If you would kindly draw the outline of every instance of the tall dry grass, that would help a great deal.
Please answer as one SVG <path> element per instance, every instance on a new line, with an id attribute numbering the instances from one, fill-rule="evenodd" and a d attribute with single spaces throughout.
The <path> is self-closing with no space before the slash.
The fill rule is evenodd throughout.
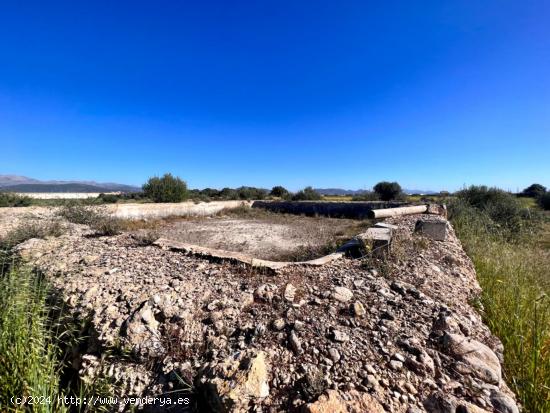
<path id="1" fill-rule="evenodd" d="M 467 197 L 460 198 L 449 206 L 454 227 L 466 251 L 474 263 L 480 284 L 483 290 L 480 308 L 485 321 L 493 333 L 502 340 L 505 351 L 504 373 L 507 381 L 516 393 L 526 412 L 550 412 L 550 251 L 541 239 L 550 235 L 550 217 L 542 218 L 537 211 L 518 211 L 519 216 L 507 217 L 501 221 L 497 218 L 503 209 L 497 211 L 498 205 L 494 204 L 484 209 L 485 204 L 475 207 L 469 203 Z"/>

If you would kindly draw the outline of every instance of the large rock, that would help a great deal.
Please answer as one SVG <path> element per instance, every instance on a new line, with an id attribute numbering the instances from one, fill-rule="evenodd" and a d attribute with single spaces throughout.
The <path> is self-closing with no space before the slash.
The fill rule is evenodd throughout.
<path id="1" fill-rule="evenodd" d="M 466 366 L 470 368 L 473 374 L 478 378 L 488 383 L 495 384 L 499 384 L 501 377 L 501 366 L 498 358 L 493 351 L 483 344 L 477 341 L 458 334 L 452 334 L 446 333 L 443 338 L 443 344 L 446 352 L 463 362 Z"/>
<path id="2" fill-rule="evenodd" d="M 205 394 L 205 399 L 209 406 L 211 412 L 247 412 L 251 403 L 269 396 L 269 383 L 268 365 L 266 359 L 266 352 L 250 350 L 225 359 L 216 365 L 208 365 L 202 370 L 199 382 Z"/>
<path id="3" fill-rule="evenodd" d="M 335 287 L 332 293 L 332 297 L 336 300 L 344 303 L 350 301 L 353 297 L 353 292 L 347 288 L 345 287 L 338 286 L 336 287 Z"/>
<path id="4" fill-rule="evenodd" d="M 164 350 L 160 338 L 160 334 L 158 330 L 159 323 L 155 318 L 152 306 L 149 301 L 144 301 L 123 324 L 121 328 L 121 333 L 125 340 L 126 344 L 130 346 L 132 350 L 138 357 L 143 358 L 160 355 Z"/>
<path id="5" fill-rule="evenodd" d="M 519 411 L 517 406 L 515 402 L 512 398 L 497 390 L 492 389 L 491 393 L 490 398 L 491 403 L 496 411 L 500 413 L 518 413 Z"/>
<path id="6" fill-rule="evenodd" d="M 317 401 L 306 406 L 305 413 L 354 413 L 358 412 L 367 413 L 384 413 L 385 411 L 381 404 L 372 396 L 367 393 L 361 393 L 354 390 L 344 394 L 335 390 L 327 390 L 325 394 L 321 395 Z"/>
<path id="7" fill-rule="evenodd" d="M 428 413 L 455 413 L 459 412 L 466 413 L 489 413 L 488 411 L 464 400 L 459 400 L 455 397 L 449 394 L 444 393 L 441 391 L 436 391 L 423 401 L 423 406 Z"/>

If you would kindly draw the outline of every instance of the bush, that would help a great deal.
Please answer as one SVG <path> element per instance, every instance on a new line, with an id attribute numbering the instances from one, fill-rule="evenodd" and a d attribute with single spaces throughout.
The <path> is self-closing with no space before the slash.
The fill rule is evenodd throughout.
<path id="1" fill-rule="evenodd" d="M 99 201 L 103 203 L 115 203 L 118 201 L 119 197 L 118 195 L 110 194 L 100 193 L 97 198 L 98 200 Z"/>
<path id="2" fill-rule="evenodd" d="M 144 194 L 149 198 L 158 203 L 163 202 L 168 202 L 172 203 L 184 201 L 188 196 L 187 186 L 185 182 L 178 177 L 174 177 L 169 172 L 162 177 L 152 177 L 142 187 Z"/>
<path id="3" fill-rule="evenodd" d="M 537 199 L 537 204 L 543 209 L 547 211 L 550 210 L 550 192 L 545 192 L 544 194 L 540 195 Z"/>
<path id="4" fill-rule="evenodd" d="M 401 195 L 402 191 L 400 185 L 396 182 L 391 182 L 383 181 L 376 184 L 373 189 L 379 196 L 381 200 L 386 201 L 392 200 L 397 198 Z"/>
<path id="5" fill-rule="evenodd" d="M 61 217 L 66 219 L 70 223 L 86 225 L 91 225 L 95 221 L 99 219 L 100 215 L 104 215 L 100 213 L 98 207 L 87 206 L 76 202 L 72 202 L 65 205 L 58 210 L 57 215 Z"/>
<path id="6" fill-rule="evenodd" d="M 545 193 L 546 193 L 546 187 L 540 184 L 535 183 L 524 189 L 520 194 L 521 196 L 528 197 L 537 198 L 541 196 Z"/>
<path id="7" fill-rule="evenodd" d="M 93 207 L 75 203 L 73 204 L 67 204 L 58 211 L 58 215 L 64 218 L 68 221 L 75 224 L 87 225 L 95 231 L 96 235 L 102 235 L 109 236 L 119 234 L 122 230 L 121 221 L 118 219 L 109 215 L 105 209 L 98 206 Z"/>
<path id="8" fill-rule="evenodd" d="M 291 199 L 294 201 L 315 200 L 321 200 L 322 196 L 310 186 L 309 186 L 293 195 Z"/>
<path id="9" fill-rule="evenodd" d="M 19 207 L 30 206 L 32 203 L 32 199 L 27 196 L 22 196 L 14 193 L 0 192 L 0 207 Z"/>
<path id="10" fill-rule="evenodd" d="M 510 193 L 504 191 L 497 188 L 489 188 L 486 186 L 471 186 L 467 188 L 456 193 L 456 202 L 451 202 L 449 206 L 449 212 L 452 217 L 456 217 L 466 212 L 473 215 L 473 211 L 467 212 L 467 207 L 474 208 L 480 212 L 485 222 L 485 227 L 492 232 L 498 231 L 507 238 L 519 236 L 526 230 L 531 229 L 537 217 L 535 213 L 523 208 L 518 199 Z"/>
<path id="11" fill-rule="evenodd" d="M 270 195 L 274 197 L 284 198 L 288 196 L 289 192 L 287 189 L 282 186 L 274 186 L 271 190 Z"/>
<path id="12" fill-rule="evenodd" d="M 238 198 L 244 200 L 259 200 L 264 199 L 267 195 L 267 191 L 264 189 L 252 187 L 248 187 L 245 186 L 237 188 Z"/>
<path id="13" fill-rule="evenodd" d="M 219 195 L 222 199 L 231 200 L 235 200 L 239 198 L 239 196 L 238 192 L 234 189 L 226 187 L 221 190 Z"/>
<path id="14" fill-rule="evenodd" d="M 120 219 L 113 217 L 105 215 L 100 217 L 91 223 L 90 226 L 95 232 L 95 235 L 102 236 L 111 236 L 116 235 L 121 233 L 122 229 L 122 224 Z"/>
<path id="15" fill-rule="evenodd" d="M 43 222 L 37 221 L 27 221 L 8 232 L 4 237 L 0 238 L 0 249 L 4 250 L 8 250 L 21 243 L 33 238 L 59 237 L 65 232 L 65 228 L 59 221 L 47 221 Z"/>

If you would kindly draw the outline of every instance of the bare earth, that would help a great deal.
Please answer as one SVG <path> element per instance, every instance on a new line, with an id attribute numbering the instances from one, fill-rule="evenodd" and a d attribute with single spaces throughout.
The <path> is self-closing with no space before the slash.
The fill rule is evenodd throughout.
<path id="1" fill-rule="evenodd" d="M 325 254 L 325 250 L 335 245 L 346 241 L 368 227 L 369 221 L 363 221 L 347 219 L 321 218 L 288 215 L 253 211 L 246 214 L 227 213 L 228 215 L 210 218 L 184 219 L 163 223 L 158 229 L 159 235 L 165 238 L 206 247 L 238 252 L 243 252 L 254 257 L 269 260 L 281 260 L 298 258 L 305 251 L 313 256 L 307 258 L 313 258 Z"/>

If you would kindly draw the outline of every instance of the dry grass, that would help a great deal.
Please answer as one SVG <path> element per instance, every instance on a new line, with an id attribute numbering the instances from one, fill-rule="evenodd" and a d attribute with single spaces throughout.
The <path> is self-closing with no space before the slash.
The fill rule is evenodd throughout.
<path id="1" fill-rule="evenodd" d="M 483 290 L 481 303 L 484 320 L 494 334 L 500 338 L 505 348 L 504 372 L 506 379 L 518 396 L 526 412 L 550 412 L 550 249 L 550 222 L 543 223 L 543 229 L 538 233 L 512 241 L 487 232 L 479 231 L 479 226 L 472 224 L 467 220 L 456 219 L 454 223 L 454 227 L 468 254 L 473 260 L 480 284 Z"/>

